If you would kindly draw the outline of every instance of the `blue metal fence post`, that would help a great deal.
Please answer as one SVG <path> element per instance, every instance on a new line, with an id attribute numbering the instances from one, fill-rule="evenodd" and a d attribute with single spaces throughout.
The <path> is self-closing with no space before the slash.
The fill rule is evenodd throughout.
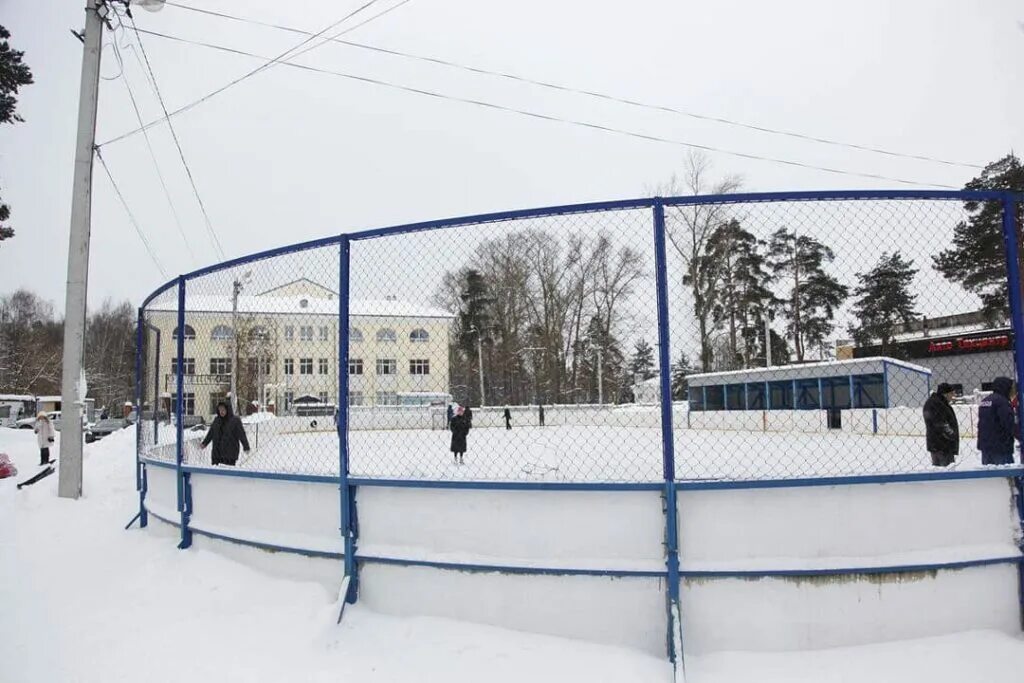
<path id="1" fill-rule="evenodd" d="M 190 547 L 192 542 L 189 520 L 191 509 L 191 495 L 187 488 L 189 484 L 187 476 L 182 470 L 183 460 L 183 441 L 184 437 L 183 416 L 184 399 L 183 398 L 186 286 L 186 281 L 183 275 L 178 278 L 178 297 L 175 382 L 176 382 L 175 413 L 176 448 L 177 507 L 180 514 L 180 524 L 181 540 L 178 547 L 182 549 Z M 157 419 L 158 408 L 154 405 L 154 419 Z"/>
<path id="2" fill-rule="evenodd" d="M 349 384 L 348 363 L 349 352 L 350 240 L 348 236 L 342 235 L 339 244 L 339 295 L 338 318 L 338 410 L 337 428 L 339 443 L 339 484 L 340 508 L 340 530 L 344 540 L 344 575 L 349 578 L 348 592 L 345 597 L 347 604 L 356 602 L 358 595 L 358 570 L 355 560 L 355 498 L 353 489 L 349 481 L 349 464 L 348 421 L 349 412 L 348 388 Z"/>
<path id="3" fill-rule="evenodd" d="M 680 602 L 678 515 L 673 429 L 673 409 L 671 388 L 670 337 L 668 302 L 667 261 L 664 205 L 661 198 L 655 198 L 653 207 L 658 326 L 661 419 L 663 454 L 663 475 L 665 484 L 667 592 L 667 646 L 670 658 L 678 668 L 683 666 L 682 638 L 682 623 L 676 624 L 676 617 L 681 615 Z M 676 652 L 675 633 L 679 633 L 680 652 Z"/>
<path id="4" fill-rule="evenodd" d="M 144 324 L 144 310 L 139 307 L 137 320 L 135 364 L 135 410 L 136 418 L 135 422 L 136 454 L 136 484 L 139 495 L 139 513 L 140 527 L 145 528 L 148 524 L 148 517 L 145 506 L 146 487 L 144 483 L 144 466 L 139 459 L 142 446 L 142 382 L 144 370 L 142 356 L 145 337 Z"/>
<path id="5" fill-rule="evenodd" d="M 1024 407 L 1024 305 L 1021 280 L 1020 251 L 1016 211 L 1018 204 L 1024 203 L 1024 195 L 1009 193 L 1004 194 L 1002 228 L 1007 269 L 1008 289 L 1013 337 L 1018 406 L 1016 420 L 1020 423 L 1020 414 Z M 1024 479 L 1017 477 L 1015 483 L 1015 492 L 1017 499 L 1018 518 L 1024 531 Z M 1024 563 L 1018 563 L 1018 574 L 1021 624 L 1024 629 Z"/>

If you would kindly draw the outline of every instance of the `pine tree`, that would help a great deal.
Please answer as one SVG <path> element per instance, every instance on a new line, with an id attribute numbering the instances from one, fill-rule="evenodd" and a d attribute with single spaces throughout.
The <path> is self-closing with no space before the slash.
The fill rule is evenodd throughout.
<path id="1" fill-rule="evenodd" d="M 634 352 L 629 365 L 629 370 L 634 377 L 642 380 L 649 379 L 657 374 L 655 371 L 655 365 L 653 348 L 646 340 L 641 338 L 635 345 Z"/>
<path id="2" fill-rule="evenodd" d="M 954 226 L 953 245 L 933 257 L 934 268 L 949 280 L 958 284 L 981 299 L 984 312 L 991 323 L 1002 322 L 1008 319 L 1008 299 L 1005 251 L 1002 229 L 1002 203 L 990 202 L 964 202 L 964 209 L 970 217 Z M 1012 153 L 984 167 L 982 173 L 964 186 L 964 190 L 1007 190 L 1024 193 L 1024 164 Z M 1017 225 L 1024 225 L 1024 213 L 1017 203 Z"/>
<path id="3" fill-rule="evenodd" d="M 798 362 L 804 362 L 808 349 L 819 347 L 834 328 L 833 321 L 837 311 L 849 294 L 848 289 L 825 271 L 825 265 L 832 262 L 836 256 L 830 248 L 813 238 L 781 228 L 771 236 L 769 244 L 770 263 L 774 276 L 787 290 L 781 312 L 787 321 L 787 332 L 792 338 Z"/>
<path id="4" fill-rule="evenodd" d="M 23 51 L 12 50 L 9 44 L 10 33 L 4 26 L 0 25 L 0 124 L 20 122 L 24 120 L 16 113 L 16 96 L 20 87 L 34 83 L 30 68 L 22 62 Z M 14 230 L 8 226 L 4 225 L 11 215 L 9 206 L 0 201 L 0 242 L 14 236 Z"/>
<path id="5" fill-rule="evenodd" d="M 674 401 L 682 400 L 686 397 L 688 389 L 688 376 L 695 372 L 688 355 L 682 350 L 677 361 L 671 365 L 671 394 Z"/>
<path id="6" fill-rule="evenodd" d="M 860 283 L 854 292 L 857 298 L 852 311 L 859 323 L 849 329 L 858 345 L 866 346 L 876 340 L 880 341 L 883 354 L 891 356 L 893 340 L 901 324 L 909 323 L 917 314 L 915 310 L 916 296 L 910 290 L 918 270 L 913 267 L 913 262 L 905 260 L 899 252 L 884 253 L 872 269 L 857 275 Z"/>
<path id="7" fill-rule="evenodd" d="M 459 315 L 458 344 L 461 350 L 470 361 L 471 366 L 475 371 L 483 361 L 477 358 L 484 346 L 490 345 L 492 326 L 490 308 L 493 303 L 486 280 L 478 270 L 470 269 L 465 272 L 462 289 L 460 293 L 461 307 Z M 480 396 L 474 396 L 474 391 L 479 392 L 479 375 L 468 391 L 472 401 L 480 401 Z"/>

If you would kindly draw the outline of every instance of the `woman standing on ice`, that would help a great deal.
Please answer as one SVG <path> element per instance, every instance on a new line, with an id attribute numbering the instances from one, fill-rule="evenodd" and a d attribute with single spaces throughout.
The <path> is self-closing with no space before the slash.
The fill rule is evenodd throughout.
<path id="1" fill-rule="evenodd" d="M 223 464 L 233 466 L 237 463 L 240 443 L 246 453 L 250 453 L 250 447 L 241 420 L 232 413 L 230 406 L 226 401 L 220 401 L 217 406 L 217 414 L 207 434 L 201 442 L 201 447 L 205 448 L 208 444 L 213 443 L 211 459 L 213 465 Z"/>
<path id="2" fill-rule="evenodd" d="M 461 406 L 456 409 L 455 414 L 451 421 L 450 427 L 451 433 L 451 444 L 450 449 L 453 454 L 455 464 L 464 464 L 463 458 L 467 448 L 467 436 L 471 426 L 470 422 L 465 413 L 465 409 Z"/>
<path id="3" fill-rule="evenodd" d="M 56 462 L 50 458 L 49 446 L 55 442 L 55 431 L 51 422 L 45 412 L 39 412 L 34 425 L 34 431 L 37 437 L 37 441 L 40 451 L 40 466 L 44 466 Z"/>

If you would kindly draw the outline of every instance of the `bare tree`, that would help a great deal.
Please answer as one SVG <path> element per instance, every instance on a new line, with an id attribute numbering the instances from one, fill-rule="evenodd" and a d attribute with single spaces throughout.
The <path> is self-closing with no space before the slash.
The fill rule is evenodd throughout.
<path id="1" fill-rule="evenodd" d="M 701 370 L 706 372 L 711 369 L 714 352 L 712 342 L 713 323 L 712 314 L 716 304 L 720 262 L 709 255 L 709 242 L 715 230 L 730 220 L 729 207 L 719 204 L 701 204 L 674 207 L 666 211 L 666 232 L 669 242 L 681 260 L 683 269 L 683 284 L 692 289 L 694 313 L 698 328 Z M 711 175 L 711 163 L 702 152 L 689 152 L 682 176 L 674 176 L 656 191 L 659 195 L 670 196 L 733 193 L 741 187 L 743 181 L 737 176 L 728 176 L 713 182 Z"/>

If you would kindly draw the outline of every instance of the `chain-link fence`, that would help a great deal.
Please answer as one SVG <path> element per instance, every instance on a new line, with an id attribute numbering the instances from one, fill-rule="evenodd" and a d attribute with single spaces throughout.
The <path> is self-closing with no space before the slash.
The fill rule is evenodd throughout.
<path id="1" fill-rule="evenodd" d="M 143 307 L 140 450 L 147 456 L 199 466 L 220 465 L 277 473 L 336 474 L 346 460 L 350 475 L 366 478 L 634 482 L 679 479 L 788 478 L 972 468 L 1018 458 L 1015 444 L 987 426 L 992 404 L 1018 396 L 1001 378 L 1018 379 L 1019 275 L 1006 256 L 1021 205 L 1000 193 L 883 193 L 879 192 L 654 199 L 529 211 L 357 233 L 244 259 L 183 277 Z M 219 406 L 240 416 L 246 441 L 223 419 L 214 424 Z"/>

